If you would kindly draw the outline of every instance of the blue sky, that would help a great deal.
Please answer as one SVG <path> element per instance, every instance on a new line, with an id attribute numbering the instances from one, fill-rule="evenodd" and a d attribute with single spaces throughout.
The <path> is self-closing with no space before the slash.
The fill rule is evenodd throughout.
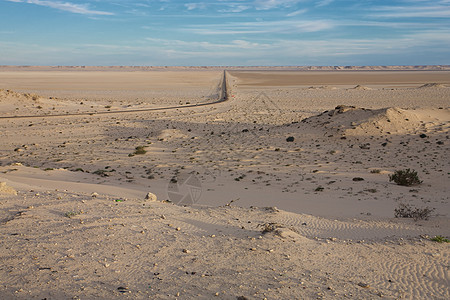
<path id="1" fill-rule="evenodd" d="M 0 65 L 154 65 L 159 66 L 186 65 L 245 65 L 397 65 L 450 64 L 450 0 L 291 0 L 178 1 L 172 0 L 0 0 Z"/>

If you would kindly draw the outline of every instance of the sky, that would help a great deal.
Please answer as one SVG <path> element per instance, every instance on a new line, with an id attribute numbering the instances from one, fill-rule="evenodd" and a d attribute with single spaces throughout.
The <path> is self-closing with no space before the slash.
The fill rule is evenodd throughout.
<path id="1" fill-rule="evenodd" d="M 450 0 L 236 0 L 232 1 L 218 0 L 209 1 L 145 0 L 0 0 L 0 65 L 80 65 L 185 66 L 267 66 L 402 65 L 427 65 L 450 64 Z"/>

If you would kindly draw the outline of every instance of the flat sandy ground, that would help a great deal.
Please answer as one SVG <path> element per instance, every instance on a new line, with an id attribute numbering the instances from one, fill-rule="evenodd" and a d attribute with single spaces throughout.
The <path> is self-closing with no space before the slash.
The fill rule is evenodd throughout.
<path id="1" fill-rule="evenodd" d="M 184 299 L 347 299 L 449 299 L 449 244 L 430 241 L 435 235 L 450 237 L 449 173 L 450 71 L 257 71 L 233 70 L 226 73 L 228 101 L 218 101 L 222 93 L 223 69 L 93 70 L 56 70 L 2 68 L 0 72 L 0 207 L 0 293 L 4 299 L 119 298 Z M 388 180 L 394 170 L 415 169 L 423 183 L 412 187 L 399 186 Z M 403 204 L 421 210 L 430 208 L 429 219 L 394 218 L 394 212 Z M 144 198 L 148 192 L 154 193 L 158 200 Z"/>

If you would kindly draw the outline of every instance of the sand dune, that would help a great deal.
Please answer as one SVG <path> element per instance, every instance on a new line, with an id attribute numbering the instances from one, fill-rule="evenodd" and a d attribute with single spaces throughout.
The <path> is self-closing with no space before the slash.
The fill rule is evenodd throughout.
<path id="1" fill-rule="evenodd" d="M 433 236 L 450 237 L 448 182 L 449 164 L 450 94 L 448 72 L 353 72 L 351 68 L 336 72 L 307 73 L 287 71 L 235 70 L 227 73 L 228 100 L 219 102 L 222 72 L 218 69 L 145 70 L 131 68 L 108 68 L 104 78 L 100 69 L 86 67 L 54 73 L 54 68 L 8 69 L 0 74 L 10 86 L 0 86 L 0 121 L 0 271 L 2 299 L 64 298 L 245 299 L 384 299 L 448 299 L 450 295 L 448 283 L 449 244 L 432 241 Z M 416 169 L 423 183 L 412 187 L 399 186 L 388 180 L 393 171 L 407 168 Z M 401 204 L 432 211 L 428 219 L 394 218 L 394 211 Z M 179 206 L 178 200 L 187 196 L 194 206 Z M 148 192 L 156 194 L 158 201 L 145 200 Z M 74 86 L 66 78 L 76 78 Z M 59 81 L 50 80 L 58 75 Z"/>
<path id="2" fill-rule="evenodd" d="M 426 109 L 406 110 L 394 107 L 378 109 L 374 110 L 342 105 L 330 111 L 326 111 L 319 115 L 302 120 L 302 122 L 318 127 L 324 130 L 334 129 L 344 135 L 356 135 L 354 136 L 368 135 L 405 134 L 412 133 L 416 134 L 421 131 L 425 130 L 431 126 L 437 126 L 442 125 L 447 127 L 450 121 L 450 109 L 441 110 L 437 109 Z"/>

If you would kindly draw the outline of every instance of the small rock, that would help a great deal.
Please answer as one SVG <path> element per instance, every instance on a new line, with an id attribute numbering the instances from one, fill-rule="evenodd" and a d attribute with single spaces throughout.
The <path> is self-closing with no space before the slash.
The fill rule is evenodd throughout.
<path id="1" fill-rule="evenodd" d="M 295 137 L 291 136 L 287 138 L 286 141 L 289 142 L 294 142 L 294 138 Z"/>
<path id="2" fill-rule="evenodd" d="M 369 288 L 370 287 L 369 284 L 361 282 L 360 283 L 359 281 L 358 286 L 365 288 Z"/>
<path id="3" fill-rule="evenodd" d="M 95 198 L 99 196 L 99 194 L 95 192 L 94 191 L 91 195 L 92 198 Z"/>
<path id="4" fill-rule="evenodd" d="M 420 137 L 421 138 L 425 138 L 428 136 L 425 134 L 420 134 L 419 138 Z"/>
<path id="5" fill-rule="evenodd" d="M 150 192 L 149 191 L 145 197 L 145 200 L 153 201 L 157 201 L 157 196 L 154 194 Z"/>
<path id="6" fill-rule="evenodd" d="M 360 177 L 356 177 L 351 180 L 355 181 L 364 181 L 364 179 Z"/>
<path id="7" fill-rule="evenodd" d="M 117 290 L 121 293 L 128 293 L 126 292 L 130 293 L 129 289 L 127 288 L 129 287 L 121 287 L 123 286 L 117 288 Z"/>
<path id="8" fill-rule="evenodd" d="M 433 257 L 440 257 L 440 254 L 438 253 L 425 253 Z"/>
<path id="9" fill-rule="evenodd" d="M 191 253 L 191 251 L 187 249 L 183 249 L 182 252 L 187 254 Z"/>

